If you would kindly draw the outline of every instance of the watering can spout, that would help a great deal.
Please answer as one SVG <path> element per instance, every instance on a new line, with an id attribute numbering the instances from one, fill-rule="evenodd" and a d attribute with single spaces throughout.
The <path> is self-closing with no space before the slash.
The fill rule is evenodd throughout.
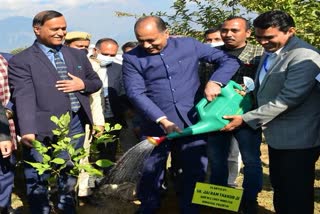
<path id="1" fill-rule="evenodd" d="M 211 131 L 208 130 L 212 130 L 211 125 L 211 124 L 204 121 L 199 121 L 199 122 L 182 130 L 181 132 L 173 132 L 167 135 L 166 138 L 169 139 L 179 138 L 182 137 L 194 135 L 206 133 Z"/>

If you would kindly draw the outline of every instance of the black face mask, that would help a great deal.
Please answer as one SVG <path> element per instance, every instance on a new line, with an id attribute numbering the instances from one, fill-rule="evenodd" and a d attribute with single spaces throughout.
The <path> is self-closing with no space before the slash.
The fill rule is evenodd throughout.
<path id="1" fill-rule="evenodd" d="M 82 51 L 87 55 L 88 54 L 88 50 L 86 49 L 81 49 L 81 51 Z"/>

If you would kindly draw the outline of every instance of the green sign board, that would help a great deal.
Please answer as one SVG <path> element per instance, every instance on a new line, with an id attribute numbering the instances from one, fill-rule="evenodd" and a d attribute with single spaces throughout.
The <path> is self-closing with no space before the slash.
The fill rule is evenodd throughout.
<path id="1" fill-rule="evenodd" d="M 223 209 L 232 211 L 236 212 L 238 211 L 241 200 L 243 190 L 227 187 L 210 184 L 197 182 L 196 185 L 193 196 L 192 203 L 208 206 Z"/>

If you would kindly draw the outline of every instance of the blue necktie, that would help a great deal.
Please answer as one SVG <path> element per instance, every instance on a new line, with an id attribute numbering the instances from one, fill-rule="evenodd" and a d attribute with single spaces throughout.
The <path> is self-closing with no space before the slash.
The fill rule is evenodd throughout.
<path id="1" fill-rule="evenodd" d="M 56 69 L 59 75 L 62 80 L 68 80 L 69 78 L 67 74 L 67 68 L 64 62 L 60 57 L 58 51 L 54 49 L 51 49 L 51 52 L 54 53 L 54 60 L 56 67 Z M 77 112 L 80 108 L 81 107 L 80 103 L 78 99 L 73 92 L 69 92 L 71 93 L 68 93 L 71 104 L 71 109 L 73 112 Z"/>
<path id="2" fill-rule="evenodd" d="M 267 74 L 268 70 L 267 66 L 268 64 L 268 59 L 270 55 L 270 54 L 267 53 L 262 64 L 262 68 L 264 68 L 260 70 L 260 73 L 258 78 L 260 85 Z"/>
<path id="3" fill-rule="evenodd" d="M 266 54 L 266 56 L 263 62 L 263 67 L 266 73 L 268 72 L 267 63 L 268 65 L 268 59 L 270 55 L 271 54 Z"/>

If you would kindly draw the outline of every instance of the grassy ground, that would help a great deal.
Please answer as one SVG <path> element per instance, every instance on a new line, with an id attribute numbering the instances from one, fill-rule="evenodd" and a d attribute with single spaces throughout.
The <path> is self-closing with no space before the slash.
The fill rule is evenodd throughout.
<path id="1" fill-rule="evenodd" d="M 106 200 L 104 208 L 99 208 L 89 205 L 85 205 L 79 208 L 79 213 L 82 214 L 88 214 L 86 213 L 95 214 L 111 213 L 114 214 L 133 214 L 138 206 L 133 203 L 110 198 L 111 199 Z M 267 146 L 264 144 L 262 144 L 261 149 L 262 154 L 261 158 L 263 163 L 264 180 L 264 184 L 263 189 L 258 198 L 259 206 L 259 214 L 267 214 L 274 213 L 272 202 L 272 190 L 270 184 L 268 175 L 269 175 L 268 165 Z M 18 172 L 16 179 L 16 183 L 12 203 L 14 208 L 20 213 L 24 214 L 28 214 L 27 203 L 25 199 L 24 190 L 23 180 L 20 172 L 20 176 Z M 163 199 L 162 206 L 158 214 L 174 214 L 179 213 L 177 205 L 177 199 L 171 187 L 169 191 Z M 315 214 L 320 214 L 320 161 L 318 161 L 317 164 L 315 186 Z M 206 207 L 202 207 L 201 212 L 202 214 L 213 213 L 213 209 Z M 215 213 L 227 214 L 235 212 L 230 212 L 222 210 L 215 210 L 214 214 Z M 237 180 L 239 186 L 241 186 L 242 178 L 242 173 Z"/>

